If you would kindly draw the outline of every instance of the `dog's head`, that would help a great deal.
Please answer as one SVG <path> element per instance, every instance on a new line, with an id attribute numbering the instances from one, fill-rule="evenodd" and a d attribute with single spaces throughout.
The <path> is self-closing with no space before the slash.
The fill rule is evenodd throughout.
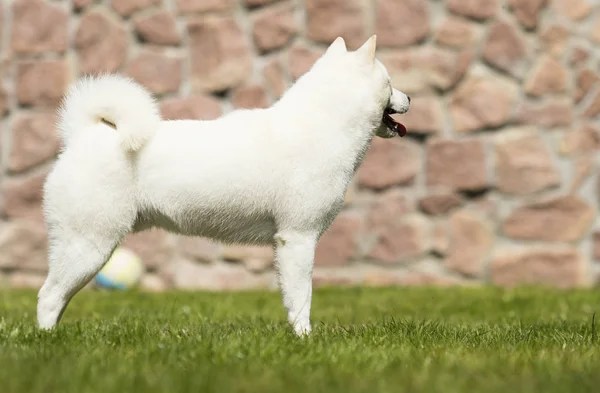
<path id="1" fill-rule="evenodd" d="M 376 49 L 376 36 L 372 36 L 357 51 L 349 52 L 343 39 L 339 37 L 330 45 L 325 54 L 322 61 L 339 61 L 342 66 L 337 71 L 341 73 L 348 73 L 353 80 L 348 83 L 355 86 L 359 84 L 365 87 L 364 96 L 365 105 L 375 105 L 374 109 L 378 117 L 378 126 L 375 130 L 376 135 L 383 138 L 390 138 L 398 135 L 403 136 L 407 133 L 406 127 L 391 116 L 405 113 L 410 109 L 410 97 L 397 89 L 393 88 L 391 79 L 384 65 L 375 57 Z"/>

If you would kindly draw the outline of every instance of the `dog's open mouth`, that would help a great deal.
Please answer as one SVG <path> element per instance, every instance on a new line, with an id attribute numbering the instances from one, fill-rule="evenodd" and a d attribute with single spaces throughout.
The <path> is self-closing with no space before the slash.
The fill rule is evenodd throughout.
<path id="1" fill-rule="evenodd" d="M 397 121 L 390 115 L 397 113 L 392 108 L 387 108 L 384 110 L 382 122 L 391 130 L 401 137 L 405 136 L 407 134 L 407 130 L 405 126 L 401 123 Z"/>

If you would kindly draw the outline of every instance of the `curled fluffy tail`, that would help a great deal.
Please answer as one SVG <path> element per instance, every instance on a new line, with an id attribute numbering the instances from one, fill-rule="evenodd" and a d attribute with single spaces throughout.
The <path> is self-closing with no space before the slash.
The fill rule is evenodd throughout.
<path id="1" fill-rule="evenodd" d="M 152 95 L 144 88 L 129 78 L 118 75 L 103 75 L 97 77 L 87 76 L 80 79 L 71 86 L 60 108 L 58 125 L 64 145 L 67 146 L 81 132 L 87 127 L 101 123 L 113 128 L 120 136 L 121 147 L 126 151 L 131 152 L 139 150 L 154 134 L 158 128 L 161 120 L 158 107 Z"/>

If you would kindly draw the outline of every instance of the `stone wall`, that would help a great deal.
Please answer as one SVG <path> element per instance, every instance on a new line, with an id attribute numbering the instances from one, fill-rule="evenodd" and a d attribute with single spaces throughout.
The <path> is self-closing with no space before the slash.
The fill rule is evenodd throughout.
<path id="1" fill-rule="evenodd" d="M 68 83 L 85 72 L 118 71 L 131 75 L 159 96 L 164 117 L 212 119 L 235 108 L 267 106 L 278 98 L 292 81 L 304 73 L 334 38 L 341 34 L 354 49 L 373 33 L 378 35 L 379 57 L 387 66 L 397 87 L 413 96 L 412 110 L 402 118 L 409 128 L 409 138 L 375 141 L 347 196 L 347 207 L 324 236 L 316 254 L 315 283 L 387 285 L 492 283 L 498 285 L 539 283 L 562 287 L 595 284 L 600 256 L 600 232 L 595 232 L 598 170 L 594 155 L 599 145 L 600 81 L 600 1 L 594 0 L 135 0 L 3 0 L 1 10 L 0 169 L 0 282 L 14 286 L 39 286 L 46 270 L 46 235 L 40 213 L 40 188 L 59 146 L 54 127 L 54 111 Z M 127 237 L 126 244 L 141 254 L 149 269 L 142 285 L 157 290 L 167 287 L 225 289 L 275 286 L 271 250 L 257 247 L 224 247 L 206 241 L 151 231 Z"/>

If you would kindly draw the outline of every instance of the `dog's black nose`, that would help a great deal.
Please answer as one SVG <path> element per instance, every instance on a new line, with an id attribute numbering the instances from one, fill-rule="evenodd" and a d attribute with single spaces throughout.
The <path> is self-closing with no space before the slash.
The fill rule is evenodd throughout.
<path id="1" fill-rule="evenodd" d="M 410 104 L 411 100 L 410 96 L 407 96 L 409 104 Z"/>

